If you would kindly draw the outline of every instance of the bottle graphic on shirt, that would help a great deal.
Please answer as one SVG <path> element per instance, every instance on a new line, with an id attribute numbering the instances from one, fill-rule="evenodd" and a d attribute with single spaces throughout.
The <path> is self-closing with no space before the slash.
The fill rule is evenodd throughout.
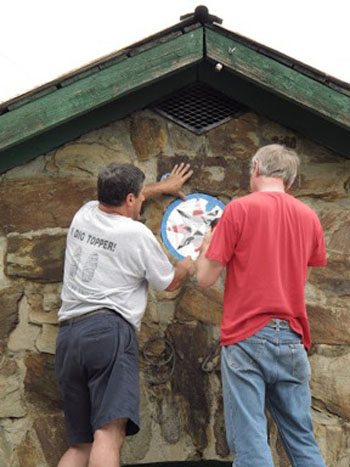
<path id="1" fill-rule="evenodd" d="M 93 279 L 95 271 L 97 267 L 98 263 L 98 255 L 97 253 L 93 253 L 88 256 L 88 257 L 84 265 L 82 272 L 82 281 L 85 282 L 89 282 Z"/>
<path id="2" fill-rule="evenodd" d="M 76 276 L 81 258 L 82 249 L 83 248 L 79 247 L 74 252 L 71 264 L 69 271 L 69 275 L 72 279 L 73 278 Z"/>

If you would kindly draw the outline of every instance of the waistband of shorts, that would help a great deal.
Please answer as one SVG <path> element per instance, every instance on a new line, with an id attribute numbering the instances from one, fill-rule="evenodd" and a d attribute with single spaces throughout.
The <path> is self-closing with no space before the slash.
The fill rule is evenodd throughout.
<path id="1" fill-rule="evenodd" d="M 275 318 L 274 318 L 269 321 L 266 326 L 269 327 L 276 328 L 274 329 L 279 328 L 290 329 L 290 326 L 288 321 L 286 320 Z"/>
<path id="2" fill-rule="evenodd" d="M 66 319 L 61 321 L 58 323 L 60 328 L 83 320 L 95 315 L 112 314 L 116 315 L 124 319 L 125 320 L 119 313 L 111 309 L 107 308 L 100 308 L 102 309 L 95 310 L 75 317 Z"/>

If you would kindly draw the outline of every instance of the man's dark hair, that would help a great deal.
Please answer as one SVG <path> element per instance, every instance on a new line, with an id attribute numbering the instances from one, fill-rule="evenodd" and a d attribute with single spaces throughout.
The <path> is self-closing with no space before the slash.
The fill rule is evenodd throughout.
<path id="1" fill-rule="evenodd" d="M 131 193 L 137 196 L 139 195 L 145 178 L 144 173 L 138 168 L 130 164 L 125 164 L 111 163 L 99 172 L 97 185 L 98 191 L 98 201 L 104 204 L 115 206 L 121 206 L 126 199 L 127 195 Z"/>

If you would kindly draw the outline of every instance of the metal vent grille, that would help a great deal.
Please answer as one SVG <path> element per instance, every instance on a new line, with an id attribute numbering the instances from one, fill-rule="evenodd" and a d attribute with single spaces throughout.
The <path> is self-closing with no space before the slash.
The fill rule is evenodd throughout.
<path id="1" fill-rule="evenodd" d="M 246 109 L 243 105 L 231 99 L 217 91 L 201 83 L 196 84 L 182 89 L 163 99 L 154 106 L 154 110 L 171 120 L 193 132 L 201 134 L 221 124 L 226 122 L 233 117 L 241 115 Z"/>

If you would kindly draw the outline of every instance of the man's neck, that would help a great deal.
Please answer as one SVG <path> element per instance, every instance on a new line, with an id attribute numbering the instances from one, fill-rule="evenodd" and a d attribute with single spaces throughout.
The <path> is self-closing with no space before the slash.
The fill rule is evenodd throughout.
<path id="1" fill-rule="evenodd" d="M 104 204 L 100 202 L 98 206 L 98 207 L 100 210 L 109 214 L 119 215 L 123 216 L 127 216 L 127 215 L 123 206 L 113 206 Z"/>
<path id="2" fill-rule="evenodd" d="M 273 177 L 270 177 L 260 176 L 257 183 L 256 190 L 254 191 L 263 192 L 286 192 L 285 187 L 282 179 Z"/>

